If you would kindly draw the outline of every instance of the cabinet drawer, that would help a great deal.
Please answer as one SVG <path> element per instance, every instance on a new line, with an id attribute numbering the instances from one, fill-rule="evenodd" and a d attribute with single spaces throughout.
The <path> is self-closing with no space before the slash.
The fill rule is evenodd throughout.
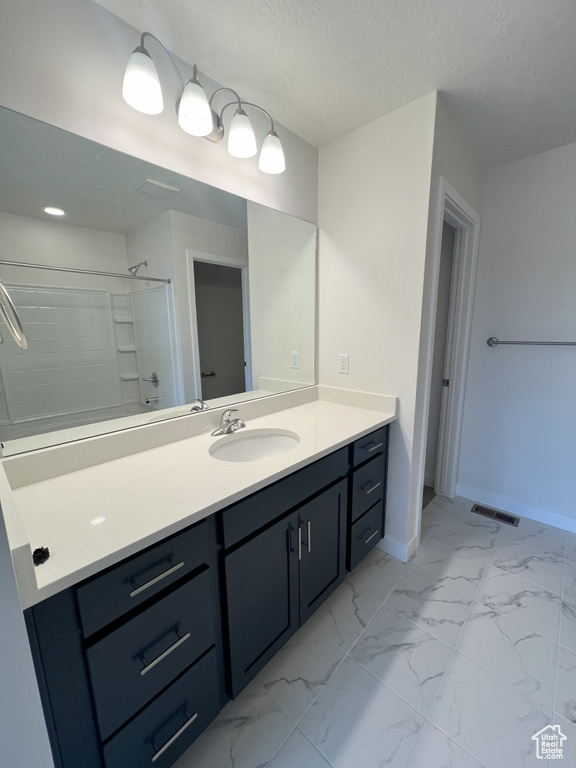
<path id="1" fill-rule="evenodd" d="M 218 693 L 218 676 L 216 664 L 216 654 L 213 649 L 163 693 L 103 747 L 104 763 L 107 768 L 145 768 L 149 766 L 168 768 L 202 732 L 219 712 Z"/>
<path id="2" fill-rule="evenodd" d="M 353 466 L 357 466 L 367 460 L 376 456 L 381 453 L 385 453 L 387 446 L 387 434 L 388 426 L 385 426 L 356 441 L 353 446 Z"/>
<path id="3" fill-rule="evenodd" d="M 348 448 L 342 448 L 245 499 L 223 511 L 222 517 L 225 549 L 230 547 L 274 520 L 282 514 L 293 508 L 346 475 L 348 470 Z"/>
<path id="4" fill-rule="evenodd" d="M 207 522 L 205 520 L 191 528 L 123 562 L 78 588 L 77 595 L 83 631 L 87 637 L 146 600 L 199 566 L 208 562 L 209 549 L 208 542 Z"/>
<path id="5" fill-rule="evenodd" d="M 350 550 L 350 561 L 349 566 L 351 570 L 357 566 L 360 562 L 377 543 L 383 537 L 383 511 L 382 504 L 379 502 L 362 517 L 355 522 L 351 527 Z"/>
<path id="6" fill-rule="evenodd" d="M 377 502 L 381 502 L 384 496 L 385 488 L 385 456 L 381 455 L 360 468 L 354 472 L 352 480 L 352 523 L 356 520 L 365 512 Z"/>
<path id="7" fill-rule="evenodd" d="M 101 738 L 105 739 L 214 643 L 214 628 L 210 571 L 206 570 L 86 650 Z"/>

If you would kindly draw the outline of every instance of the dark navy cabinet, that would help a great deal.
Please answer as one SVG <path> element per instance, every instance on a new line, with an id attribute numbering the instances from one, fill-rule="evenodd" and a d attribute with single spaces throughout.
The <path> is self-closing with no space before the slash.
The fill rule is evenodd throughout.
<path id="1" fill-rule="evenodd" d="M 299 538 L 299 609 L 300 625 L 304 623 L 343 579 L 345 574 L 347 491 L 347 481 L 343 480 L 302 506 L 299 510 L 298 534 Z"/>
<path id="2" fill-rule="evenodd" d="M 41 603 L 25 612 L 55 763 L 63 768 L 126 768 L 147 765 L 170 766 L 212 720 L 226 700 L 216 544 L 216 519 L 212 517 Z"/>
<path id="3" fill-rule="evenodd" d="M 225 556 L 225 568 L 231 675 L 232 695 L 236 696 L 299 627 L 298 604 L 298 563 L 297 538 L 298 514 L 294 512 L 261 532 Z"/>
<path id="4" fill-rule="evenodd" d="M 142 768 L 145 764 L 169 768 L 210 723 L 231 696 L 235 697 L 325 600 L 384 534 L 388 427 L 383 427 L 274 483 L 256 493 L 25 611 L 25 616 L 56 768 Z"/>

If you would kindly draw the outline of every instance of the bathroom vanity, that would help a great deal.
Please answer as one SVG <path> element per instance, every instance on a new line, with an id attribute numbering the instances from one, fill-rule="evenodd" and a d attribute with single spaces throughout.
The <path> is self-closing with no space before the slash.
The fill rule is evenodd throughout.
<path id="1" fill-rule="evenodd" d="M 215 439 L 205 434 L 118 460 L 116 468 L 108 467 L 108 489 L 98 487 L 104 464 L 15 491 L 20 508 L 35 506 L 42 497 L 58 507 L 52 495 L 68 487 L 69 497 L 63 505 L 74 506 L 74 481 L 95 497 L 86 501 L 85 519 L 95 515 L 85 547 L 93 540 L 93 552 L 78 553 L 66 576 L 55 562 L 64 541 L 82 547 L 74 529 L 61 532 L 50 559 L 36 570 L 39 586 L 45 566 L 44 594 L 24 611 L 56 765 L 66 768 L 170 766 L 210 723 L 230 697 L 235 697 L 322 603 L 382 537 L 384 529 L 389 415 L 330 403 L 313 402 L 259 419 L 260 424 L 295 425 L 301 442 L 290 454 L 254 462 L 222 462 L 210 457 L 209 475 L 195 483 L 188 481 L 188 509 L 184 508 L 176 526 L 158 511 L 153 544 L 146 532 L 150 515 L 142 515 L 140 547 L 133 533 L 131 545 L 97 560 L 110 510 L 104 500 L 119 495 L 121 473 L 128 472 L 129 461 L 139 459 L 140 472 L 146 472 L 146 461 L 161 462 L 198 450 L 204 455 Z M 180 505 L 182 497 L 170 490 L 170 478 L 162 488 L 166 509 Z"/>

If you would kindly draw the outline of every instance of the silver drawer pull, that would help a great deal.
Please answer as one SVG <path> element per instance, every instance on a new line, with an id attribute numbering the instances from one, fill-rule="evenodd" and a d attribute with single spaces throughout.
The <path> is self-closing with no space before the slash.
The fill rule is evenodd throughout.
<path id="1" fill-rule="evenodd" d="M 187 640 L 191 635 L 189 632 L 182 636 L 179 635 L 179 639 L 151 662 L 147 663 L 144 658 L 141 659 L 144 665 L 144 666 L 140 671 L 140 675 L 143 676 L 175 650 Z"/>
<path id="2" fill-rule="evenodd" d="M 372 452 L 384 446 L 382 442 L 379 443 L 374 445 L 373 443 L 372 447 L 368 448 L 368 445 L 372 445 L 369 443 L 365 446 L 364 447 L 368 452 Z"/>
<path id="3" fill-rule="evenodd" d="M 371 493 L 379 487 L 380 487 L 381 483 L 380 481 L 370 487 L 368 487 L 369 483 L 361 489 L 367 494 L 367 495 Z"/>
<path id="4" fill-rule="evenodd" d="M 372 534 L 367 537 L 369 538 L 363 539 L 362 539 L 365 544 L 367 544 L 379 533 L 379 529 L 376 529 Z"/>
<path id="5" fill-rule="evenodd" d="M 134 589 L 130 594 L 131 598 L 136 596 L 147 589 L 154 585 L 163 579 L 169 576 L 179 569 L 184 566 L 184 562 L 181 561 L 156 577 L 147 582 L 141 586 Z"/>
<path id="6" fill-rule="evenodd" d="M 310 554 L 311 550 L 311 524 L 310 520 L 308 521 L 307 522 L 307 536 L 308 534 L 307 541 L 307 549 Z"/>
<path id="7" fill-rule="evenodd" d="M 175 742 L 190 725 L 194 722 L 198 715 L 198 713 L 196 713 L 189 718 L 180 729 L 160 748 L 156 752 L 152 758 L 153 763 Z M 155 743 L 153 746 L 156 748 Z"/>

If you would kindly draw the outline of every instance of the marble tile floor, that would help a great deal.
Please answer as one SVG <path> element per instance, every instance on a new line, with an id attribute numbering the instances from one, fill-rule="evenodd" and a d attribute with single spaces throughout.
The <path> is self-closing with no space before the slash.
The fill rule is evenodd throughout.
<path id="1" fill-rule="evenodd" d="M 409 563 L 402 563 L 376 548 L 235 700 L 226 706 L 215 721 L 176 764 L 176 768 L 453 768 L 522 768 L 550 763 L 576 766 L 576 535 L 524 519 L 516 529 L 470 513 L 471 500 L 436 497 L 423 512 L 421 545 Z M 548 761 L 538 759 L 534 735 L 549 725 L 559 725 L 563 736 L 563 757 Z"/>

